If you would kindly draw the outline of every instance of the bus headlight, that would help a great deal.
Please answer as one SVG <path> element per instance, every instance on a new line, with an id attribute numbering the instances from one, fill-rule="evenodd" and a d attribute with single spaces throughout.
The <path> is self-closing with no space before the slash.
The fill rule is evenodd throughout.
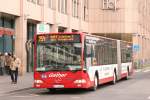
<path id="1" fill-rule="evenodd" d="M 42 84 L 44 82 L 41 80 L 34 80 L 34 83 L 38 84 Z"/>
<path id="2" fill-rule="evenodd" d="M 74 82 L 75 84 L 79 84 L 86 83 L 86 80 L 84 79 L 78 79 L 80 80 L 75 80 Z"/>

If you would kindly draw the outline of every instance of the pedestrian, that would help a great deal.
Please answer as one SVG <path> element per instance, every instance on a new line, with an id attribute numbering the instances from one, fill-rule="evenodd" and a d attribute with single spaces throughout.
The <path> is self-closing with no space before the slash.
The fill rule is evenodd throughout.
<path id="1" fill-rule="evenodd" d="M 2 66 L 2 60 L 1 57 L 2 59 L 2 54 L 0 52 L 0 75 L 3 75 Z"/>
<path id="2" fill-rule="evenodd" d="M 10 75 L 10 68 L 12 59 L 12 55 L 9 53 L 5 53 L 5 68 L 6 74 Z"/>
<path id="3" fill-rule="evenodd" d="M 4 73 L 5 60 L 5 58 L 3 54 L 1 52 L 0 54 L 0 75 L 3 75 Z"/>
<path id="4" fill-rule="evenodd" d="M 13 84 L 17 84 L 18 74 L 18 69 L 20 68 L 21 64 L 21 60 L 14 55 L 12 60 L 10 68 L 10 72 L 12 83 Z"/>

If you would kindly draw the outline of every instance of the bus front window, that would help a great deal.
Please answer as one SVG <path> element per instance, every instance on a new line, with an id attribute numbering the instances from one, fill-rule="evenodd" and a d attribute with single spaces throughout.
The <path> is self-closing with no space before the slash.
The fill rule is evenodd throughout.
<path id="1" fill-rule="evenodd" d="M 37 66 L 36 71 L 53 71 L 74 70 L 80 70 L 81 68 L 81 43 L 54 43 L 52 44 L 45 43 L 41 44 L 38 44 L 37 47 Z"/>

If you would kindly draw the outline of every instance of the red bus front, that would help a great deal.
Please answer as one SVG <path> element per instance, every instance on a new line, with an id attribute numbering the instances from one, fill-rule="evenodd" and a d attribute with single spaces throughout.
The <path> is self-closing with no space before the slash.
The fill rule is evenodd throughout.
<path id="1" fill-rule="evenodd" d="M 48 89 L 55 88 L 89 88 L 91 85 L 88 74 L 83 70 L 86 69 L 82 66 L 84 66 L 83 55 L 84 34 L 80 33 L 56 33 L 54 34 L 44 34 L 36 35 L 35 38 L 35 52 L 34 59 L 35 57 L 34 81 L 34 87 L 37 88 L 50 88 Z"/>

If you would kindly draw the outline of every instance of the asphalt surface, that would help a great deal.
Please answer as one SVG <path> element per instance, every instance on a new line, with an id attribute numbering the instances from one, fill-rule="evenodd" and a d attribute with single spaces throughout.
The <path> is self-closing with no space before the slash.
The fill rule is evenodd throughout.
<path id="1" fill-rule="evenodd" d="M 95 91 L 94 92 L 85 90 L 75 90 L 71 89 L 67 90 L 58 90 L 55 92 L 50 92 L 46 89 L 39 89 L 29 88 L 17 90 L 6 92 L 0 95 L 0 100 L 150 100 L 150 70 L 147 70 L 143 71 L 135 72 L 133 76 L 128 80 L 122 80 L 118 82 L 117 83 L 116 85 L 108 84 L 110 83 L 103 85 L 99 86 L 99 88 Z"/>

